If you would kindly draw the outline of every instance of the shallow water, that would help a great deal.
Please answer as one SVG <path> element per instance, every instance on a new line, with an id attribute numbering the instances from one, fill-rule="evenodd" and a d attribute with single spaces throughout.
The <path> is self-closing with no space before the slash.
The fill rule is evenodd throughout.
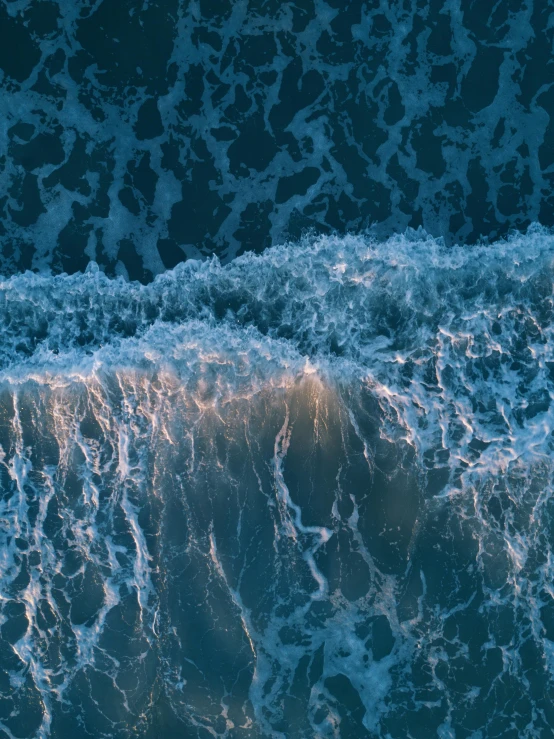
<path id="1" fill-rule="evenodd" d="M 548 737 L 553 727 L 554 630 L 552 452 L 554 236 L 537 226 L 528 234 L 489 246 L 451 248 L 413 231 L 381 243 L 357 236 L 313 238 L 240 258 L 223 267 L 217 260 L 182 264 L 146 286 L 109 278 L 91 265 L 86 274 L 58 276 L 17 275 L 0 283 L 1 356 L 0 428 L 2 492 L 0 502 L 0 737 L 441 737 Z"/>

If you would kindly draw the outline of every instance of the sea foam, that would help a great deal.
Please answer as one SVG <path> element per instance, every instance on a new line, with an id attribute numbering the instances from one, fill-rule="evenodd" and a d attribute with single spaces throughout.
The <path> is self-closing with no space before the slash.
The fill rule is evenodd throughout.
<path id="1" fill-rule="evenodd" d="M 0 502 L 1 691 L 10 710 L 0 717 L 7 736 L 60 736 L 70 728 L 79 736 L 193 736 L 405 736 L 424 731 L 447 737 L 464 725 L 537 736 L 550 725 L 554 592 L 552 581 L 553 308 L 554 236 L 537 226 L 502 243 L 452 249 L 416 231 L 379 243 L 366 236 L 312 237 L 223 265 L 216 260 L 181 264 L 146 286 L 108 278 L 94 266 L 78 276 L 22 274 L 0 282 L 0 427 L 2 495 Z"/>

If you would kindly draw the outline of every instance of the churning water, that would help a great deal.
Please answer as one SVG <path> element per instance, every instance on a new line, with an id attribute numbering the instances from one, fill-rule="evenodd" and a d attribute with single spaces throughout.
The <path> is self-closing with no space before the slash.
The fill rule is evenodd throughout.
<path id="1" fill-rule="evenodd" d="M 554 145 L 554 5 L 545 0 L 0 0 L 0 739 L 551 739 L 554 734 L 554 409 Z"/>
<path id="2" fill-rule="evenodd" d="M 0 475 L 0 737 L 392 737 L 548 737 L 554 725 L 552 672 L 554 668 L 554 405 L 554 236 L 537 226 L 527 234 L 488 246 L 449 248 L 417 231 L 378 244 L 365 236 L 319 237 L 241 257 L 229 264 L 189 261 L 143 285 L 108 278 L 92 264 L 83 275 L 18 275 L 0 282 Z"/>

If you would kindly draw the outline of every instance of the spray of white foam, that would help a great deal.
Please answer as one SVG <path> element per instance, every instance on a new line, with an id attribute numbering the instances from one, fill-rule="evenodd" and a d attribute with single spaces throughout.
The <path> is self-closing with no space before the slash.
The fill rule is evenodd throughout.
<path id="1" fill-rule="evenodd" d="M 128 726 L 145 727 L 157 674 L 178 719 L 222 737 L 256 722 L 268 735 L 286 736 L 285 698 L 292 695 L 303 671 L 314 678 L 305 690 L 305 730 L 321 736 L 340 734 L 343 720 L 335 682 L 343 675 L 359 698 L 363 725 L 375 733 L 411 684 L 410 667 L 423 654 L 452 714 L 456 699 L 440 676 L 447 648 L 436 646 L 449 618 L 472 609 L 473 598 L 430 606 L 432 584 L 422 568 L 412 577 L 427 519 L 441 511 L 470 531 L 477 548 L 471 570 L 483 590 L 480 612 L 494 618 L 507 609 L 525 624 L 502 649 L 504 674 L 523 676 L 519 647 L 532 637 L 548 674 L 554 654 L 541 618 L 554 596 L 550 529 L 554 416 L 554 236 L 540 227 L 493 246 L 453 249 L 414 232 L 379 244 L 364 237 L 321 237 L 243 257 L 224 267 L 217 262 L 187 262 L 146 286 L 108 279 L 96 268 L 75 276 L 20 275 L 0 282 L 2 417 L 2 465 L 11 491 L 0 503 L 3 625 L 22 604 L 26 626 L 12 644 L 16 662 L 10 676 L 24 706 L 24 681 L 30 679 L 43 711 L 37 735 L 45 736 L 77 681 L 102 672 Z M 206 634 L 237 634 L 237 656 L 251 680 L 240 701 L 226 683 L 219 694 L 180 630 L 170 604 L 187 576 L 192 599 L 196 580 L 209 593 L 216 585 L 228 594 L 230 612 L 222 616 L 208 598 Z M 385 571 L 367 532 L 367 494 L 348 483 L 350 472 L 369 487 L 376 474 L 391 483 L 410 466 L 422 503 L 406 545 L 404 570 Z M 330 485 L 332 501 L 324 513 L 309 501 L 327 492 L 294 488 L 292 470 L 317 469 L 315 448 L 341 460 Z M 347 546 L 367 575 L 367 587 L 350 592 L 328 562 Z M 183 543 L 166 549 L 162 528 L 172 530 L 163 511 L 184 510 Z M 267 598 L 256 601 L 248 570 L 263 555 L 268 569 Z M 379 659 L 367 628 L 380 617 L 392 634 L 390 651 Z M 200 708 L 183 666 L 194 665 L 213 708 Z M 409 618 L 399 612 L 408 582 L 416 594 Z M 250 528 L 256 508 L 261 532 L 272 531 L 269 550 Z M 303 468 L 294 449 L 304 436 L 310 439 Z M 219 522 L 221 505 L 229 505 L 227 530 Z M 440 735 L 451 736 L 451 719 L 445 716 Z M 219 489 L 230 490 L 228 504 L 217 498 Z M 479 694 L 469 691 L 463 701 L 479 701 Z M 487 649 L 498 648 L 492 631 Z M 393 536 L 386 528 L 375 537 Z M 392 454 L 395 468 L 385 471 Z"/>

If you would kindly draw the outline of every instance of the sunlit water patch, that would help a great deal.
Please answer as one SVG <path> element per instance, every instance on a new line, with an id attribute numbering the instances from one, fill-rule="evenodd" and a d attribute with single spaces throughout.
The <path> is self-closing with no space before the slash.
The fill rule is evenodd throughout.
<path id="1" fill-rule="evenodd" d="M 143 286 L 110 279 L 93 268 L 78 276 L 41 277 L 28 273 L 0 283 L 1 351 L 0 422 L 0 737 L 8 737 L 469 737 L 547 737 L 553 728 L 554 627 L 552 453 L 554 236 L 537 227 L 524 237 L 486 247 L 450 249 L 414 233 L 379 244 L 362 237 L 323 238 L 277 248 L 229 264 L 189 262 Z"/>

